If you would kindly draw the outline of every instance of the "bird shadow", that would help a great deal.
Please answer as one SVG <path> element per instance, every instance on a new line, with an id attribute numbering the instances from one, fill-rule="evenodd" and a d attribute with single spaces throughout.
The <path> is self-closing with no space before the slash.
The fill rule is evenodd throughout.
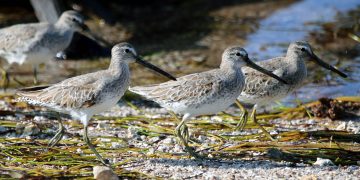
<path id="1" fill-rule="evenodd" d="M 234 160 L 212 159 L 199 160 L 191 159 L 173 159 L 163 158 L 160 158 L 156 159 L 150 159 L 150 162 L 156 164 L 162 164 L 173 167 L 175 166 L 186 167 L 194 167 L 205 166 L 205 167 L 221 169 L 235 168 L 240 169 L 238 168 L 254 169 L 263 168 L 270 169 L 282 167 L 289 167 L 289 164 L 273 162 L 269 162 L 268 160 Z"/>

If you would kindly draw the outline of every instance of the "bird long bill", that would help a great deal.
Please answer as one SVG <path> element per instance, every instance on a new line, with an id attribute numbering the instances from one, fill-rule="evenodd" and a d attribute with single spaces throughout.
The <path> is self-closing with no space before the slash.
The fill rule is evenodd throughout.
<path id="1" fill-rule="evenodd" d="M 82 23 L 83 24 L 79 24 L 81 28 L 82 32 L 81 33 L 87 37 L 93 40 L 99 44 L 105 47 L 111 47 L 112 45 L 102 38 L 93 33 L 86 24 Z"/>
<path id="2" fill-rule="evenodd" d="M 256 70 L 273 78 L 276 79 L 281 82 L 285 84 L 288 84 L 288 82 L 287 82 L 281 78 L 269 71 L 259 66 L 253 62 L 248 58 L 246 58 L 245 61 L 249 67 L 250 67 Z"/>
<path id="3" fill-rule="evenodd" d="M 314 61 L 321 66 L 338 74 L 342 77 L 345 78 L 347 77 L 347 75 L 339 70 L 333 66 L 327 63 L 322 60 L 317 56 L 313 53 L 309 53 L 312 58 L 313 62 Z"/>
<path id="4" fill-rule="evenodd" d="M 136 58 L 136 62 L 144 66 L 157 72 L 170 79 L 176 81 L 176 78 L 170 74 L 161 69 L 154 65 L 141 59 L 142 58 L 138 57 Z"/>
<path id="5" fill-rule="evenodd" d="M 79 23 L 80 26 L 82 31 L 87 32 L 91 30 L 89 28 L 86 24 L 82 23 L 81 24 Z"/>

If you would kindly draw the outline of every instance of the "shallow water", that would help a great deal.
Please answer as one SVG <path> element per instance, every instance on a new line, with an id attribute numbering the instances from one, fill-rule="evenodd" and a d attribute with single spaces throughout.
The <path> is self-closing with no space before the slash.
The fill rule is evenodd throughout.
<path id="1" fill-rule="evenodd" d="M 277 11 L 267 18 L 262 20 L 259 24 L 259 28 L 255 33 L 251 34 L 247 37 L 247 43 L 244 48 L 249 52 L 250 56 L 256 59 L 265 59 L 283 55 L 286 51 L 289 42 L 308 39 L 310 34 L 315 31 L 323 31 L 321 25 L 325 22 L 331 22 L 335 20 L 337 14 L 346 12 L 354 9 L 360 5 L 360 1 L 356 0 L 347 0 L 343 1 L 331 0 L 306 0 L 297 2 L 283 9 Z M 359 73 L 360 67 L 360 58 L 356 58 L 354 59 L 346 59 L 346 61 L 341 60 L 340 69 L 351 66 L 351 73 L 347 72 L 350 76 L 349 80 L 344 80 L 332 74 L 333 78 L 335 77 L 335 81 L 329 86 L 327 83 L 323 84 L 317 84 L 311 83 L 304 86 L 294 95 L 290 96 L 282 101 L 288 103 L 296 99 L 300 99 L 303 101 L 324 97 L 347 96 L 360 95 L 360 77 Z M 325 79 L 330 79 L 330 72 L 326 72 L 328 77 Z"/>
<path id="2" fill-rule="evenodd" d="M 258 30 L 247 37 L 247 42 L 245 48 L 251 55 L 261 59 L 282 55 L 286 51 L 287 45 L 290 42 L 307 39 L 307 37 L 312 31 L 317 30 L 321 31 L 321 23 L 326 22 L 333 21 L 337 14 L 341 12 L 346 12 L 355 8 L 360 5 L 360 1 L 356 0 L 347 0 L 343 1 L 333 0 L 304 0 L 293 4 L 272 14 L 272 15 L 260 22 Z"/>

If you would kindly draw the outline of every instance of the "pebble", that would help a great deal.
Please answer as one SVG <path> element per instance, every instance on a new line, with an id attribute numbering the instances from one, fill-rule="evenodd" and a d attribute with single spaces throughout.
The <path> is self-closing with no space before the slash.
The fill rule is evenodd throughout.
<path id="1" fill-rule="evenodd" d="M 211 121 L 216 122 L 222 122 L 223 121 L 222 117 L 218 116 L 212 116 L 211 119 Z"/>
<path id="2" fill-rule="evenodd" d="M 127 138 L 132 139 L 137 137 L 138 136 L 137 132 L 138 132 L 137 128 L 133 126 L 129 126 L 131 127 L 128 127 L 127 132 Z"/>
<path id="3" fill-rule="evenodd" d="M 174 138 L 172 137 L 168 137 L 162 141 L 162 143 L 167 144 L 174 144 L 175 142 Z"/>
<path id="4" fill-rule="evenodd" d="M 346 122 L 342 122 L 339 126 L 336 127 L 336 130 L 342 131 L 340 130 L 346 130 Z"/>
<path id="5" fill-rule="evenodd" d="M 5 126 L 0 126 L 0 133 L 3 133 L 8 131 L 8 128 L 4 127 Z"/>
<path id="6" fill-rule="evenodd" d="M 17 123 L 15 129 L 16 133 L 18 134 L 22 134 L 24 129 L 26 125 L 25 123 Z"/>
<path id="7" fill-rule="evenodd" d="M 78 148 L 77 150 L 76 148 L 76 153 L 80 154 L 84 154 L 83 153 L 82 149 Z"/>
<path id="8" fill-rule="evenodd" d="M 32 119 L 37 122 L 48 121 L 48 119 L 46 117 L 42 116 L 36 116 Z"/>
<path id="9" fill-rule="evenodd" d="M 103 122 L 99 122 L 96 127 L 96 129 L 103 129 L 108 130 L 110 126 L 111 125 L 107 122 L 101 121 Z"/>
<path id="10" fill-rule="evenodd" d="M 112 169 L 106 166 L 95 166 L 93 169 L 93 171 L 94 179 L 99 180 L 117 180 L 119 179 L 117 175 L 112 171 Z"/>
<path id="11" fill-rule="evenodd" d="M 118 142 L 112 142 L 111 144 L 111 148 L 116 149 L 127 147 L 125 145 Z"/>
<path id="12" fill-rule="evenodd" d="M 147 154 L 147 155 L 151 155 L 155 154 L 155 149 L 153 148 L 149 148 Z"/>
<path id="13" fill-rule="evenodd" d="M 149 139 L 150 144 L 151 143 L 154 143 L 160 140 L 160 137 L 156 136 L 157 137 L 153 137 Z"/>
<path id="14" fill-rule="evenodd" d="M 317 160 L 314 164 L 313 162 L 313 165 L 320 166 L 335 166 L 335 164 L 329 159 L 317 158 Z"/>
<path id="15" fill-rule="evenodd" d="M 27 136 L 31 136 L 39 134 L 41 130 L 34 124 L 32 124 L 25 126 L 25 127 L 23 131 L 22 136 L 26 137 Z"/>

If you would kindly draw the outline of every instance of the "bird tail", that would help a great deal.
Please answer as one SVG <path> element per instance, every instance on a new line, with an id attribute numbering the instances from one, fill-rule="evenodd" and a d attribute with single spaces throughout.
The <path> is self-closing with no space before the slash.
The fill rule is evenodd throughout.
<path id="1" fill-rule="evenodd" d="M 155 88 L 155 86 L 151 86 L 152 85 L 148 86 L 140 86 L 130 87 L 129 90 L 130 91 L 134 93 L 138 94 L 142 96 L 147 97 L 149 93 L 153 91 Z"/>
<path id="2" fill-rule="evenodd" d="M 20 102 L 32 100 L 36 99 L 42 92 L 42 90 L 49 87 L 48 85 L 44 85 L 40 86 L 37 86 L 26 88 L 21 89 L 17 90 L 16 95 L 20 97 L 15 100 L 19 102 Z"/>

